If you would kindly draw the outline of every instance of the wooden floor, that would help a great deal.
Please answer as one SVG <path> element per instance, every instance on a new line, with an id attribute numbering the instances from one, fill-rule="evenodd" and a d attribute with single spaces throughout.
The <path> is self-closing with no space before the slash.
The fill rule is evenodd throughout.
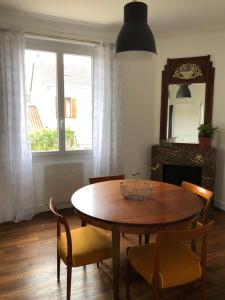
<path id="1" fill-rule="evenodd" d="M 55 224 L 52 216 L 48 213 L 42 213 L 29 222 L 22 222 L 18 224 L 9 223 L 0 225 L 0 298 L 5 300 L 10 299 L 16 300 L 23 299 L 39 300 L 52 299 L 66 299 L 66 270 L 64 265 L 62 265 L 61 272 L 61 281 L 60 285 L 57 284 L 56 275 L 56 249 Z M 215 210 L 214 217 L 216 224 L 210 237 L 209 246 L 206 292 L 206 300 L 225 300 L 225 212 Z M 82 267 L 73 269 L 72 282 L 72 299 L 86 300 L 91 299 L 104 300 L 113 299 L 112 288 L 112 267 L 111 260 L 107 260 L 97 268 L 96 264 L 90 265 L 85 268 Z M 161 299 L 172 300 L 180 299 L 185 300 L 192 300 L 199 299 L 198 292 L 198 285 L 192 287 L 188 286 L 181 288 L 171 289 L 162 291 L 161 295 Z M 132 273 L 131 299 L 142 300 L 152 299 L 152 294 L 150 286 L 143 281 L 138 275 Z M 126 299 L 124 278 L 125 270 L 125 250 L 127 246 L 133 245 L 137 245 L 139 238 L 135 235 L 126 235 L 126 238 L 121 238 L 121 289 L 120 287 L 121 300 Z M 72 210 L 66 210 L 62 212 L 68 217 L 71 227 L 78 227 L 80 223 L 77 217 L 75 217 Z"/>

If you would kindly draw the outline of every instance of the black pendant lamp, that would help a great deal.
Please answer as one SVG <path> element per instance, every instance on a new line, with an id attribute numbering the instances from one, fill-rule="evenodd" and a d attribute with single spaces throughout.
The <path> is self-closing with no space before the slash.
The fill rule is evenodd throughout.
<path id="1" fill-rule="evenodd" d="M 187 84 L 181 84 L 177 92 L 176 97 L 177 98 L 191 98 L 191 93 L 189 88 Z"/>
<path id="2" fill-rule="evenodd" d="M 150 28 L 147 23 L 147 6 L 144 2 L 132 1 L 134 2 L 127 3 L 124 8 L 124 24 L 121 29 L 117 38 L 115 49 L 116 56 L 124 60 L 135 60 L 146 59 L 157 53 L 156 52 L 156 47 L 154 37 L 152 32 Z"/>

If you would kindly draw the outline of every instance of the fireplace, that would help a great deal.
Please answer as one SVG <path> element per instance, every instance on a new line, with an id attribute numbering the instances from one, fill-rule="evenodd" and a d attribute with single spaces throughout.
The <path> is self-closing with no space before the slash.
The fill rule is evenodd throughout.
<path id="1" fill-rule="evenodd" d="M 200 149 L 197 144 L 168 144 L 164 145 L 152 145 L 151 162 L 151 180 L 163 181 L 179 185 L 181 184 L 182 180 L 188 181 L 198 185 L 200 185 L 214 192 L 216 169 L 216 149 L 214 148 Z"/>
<path id="2" fill-rule="evenodd" d="M 182 181 L 187 181 L 198 185 L 201 186 L 201 169 L 203 168 L 196 166 L 184 166 L 168 164 L 163 164 L 163 182 L 171 183 L 177 185 L 181 185 Z"/>

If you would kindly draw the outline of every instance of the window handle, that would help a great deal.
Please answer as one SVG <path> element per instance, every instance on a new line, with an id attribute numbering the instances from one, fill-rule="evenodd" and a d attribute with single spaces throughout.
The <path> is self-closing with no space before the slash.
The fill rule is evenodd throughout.
<path id="1" fill-rule="evenodd" d="M 64 125 L 64 119 L 60 119 L 60 129 L 62 129 Z"/>

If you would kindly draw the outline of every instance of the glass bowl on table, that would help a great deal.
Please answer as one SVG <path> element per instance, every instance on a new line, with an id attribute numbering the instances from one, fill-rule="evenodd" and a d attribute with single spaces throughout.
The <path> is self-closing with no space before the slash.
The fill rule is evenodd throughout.
<path id="1" fill-rule="evenodd" d="M 120 186 L 121 194 L 127 199 L 139 200 L 143 200 L 149 198 L 152 192 L 152 185 L 149 183 L 143 180 L 139 180 L 133 179 L 135 180 L 130 179 L 132 180 L 125 180 L 121 182 Z"/>

